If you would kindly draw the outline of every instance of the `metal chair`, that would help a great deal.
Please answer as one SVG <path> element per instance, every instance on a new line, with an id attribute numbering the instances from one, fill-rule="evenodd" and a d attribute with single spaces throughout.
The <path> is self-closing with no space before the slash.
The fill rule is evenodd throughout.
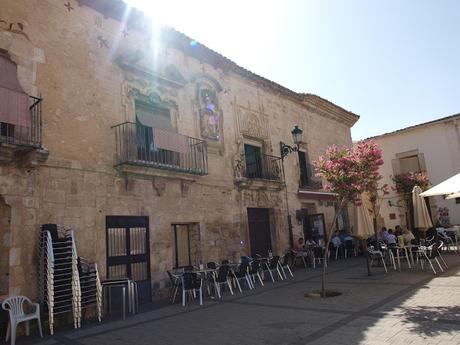
<path id="1" fill-rule="evenodd" d="M 256 277 L 258 278 L 261 285 L 261 286 L 265 286 L 264 285 L 262 278 L 260 274 L 261 268 L 261 261 L 259 260 L 255 260 L 250 263 L 249 273 L 251 280 L 252 278 L 252 283 L 253 287 L 255 287 Z"/>
<path id="2" fill-rule="evenodd" d="M 443 242 L 445 242 L 447 251 L 451 250 L 451 246 L 453 248 L 455 253 L 457 254 L 457 246 L 455 245 L 453 240 L 447 233 L 444 229 L 445 228 L 437 228 L 436 230 L 439 238 L 442 239 Z"/>
<path id="3" fill-rule="evenodd" d="M 230 267 L 227 265 L 224 265 L 220 266 L 217 272 L 213 277 L 216 291 L 219 299 L 222 298 L 221 290 L 221 286 L 223 285 L 227 285 L 230 291 L 231 295 L 233 295 L 233 291 L 231 285 L 229 276 L 230 272 Z"/>
<path id="4" fill-rule="evenodd" d="M 284 278 L 279 268 L 279 261 L 280 257 L 278 256 L 273 256 L 269 262 L 264 262 L 265 270 L 267 270 L 269 273 L 273 283 L 274 281 L 275 283 L 274 275 L 273 277 L 273 272 L 276 271 L 277 272 L 280 279 L 280 280 L 284 280 Z"/>
<path id="5" fill-rule="evenodd" d="M 290 263 L 292 263 L 295 259 L 295 254 L 289 251 L 284 256 L 280 258 L 279 265 L 281 269 L 281 271 L 285 279 L 287 278 L 286 271 L 285 273 L 285 268 L 286 268 L 291 276 L 292 277 L 294 277 L 292 271 L 290 267 Z"/>
<path id="6" fill-rule="evenodd" d="M 185 272 L 181 278 L 182 280 L 182 305 L 185 306 L 186 294 L 187 290 L 191 295 L 191 296 L 195 297 L 195 293 L 198 289 L 200 301 L 200 305 L 204 304 L 203 303 L 202 283 L 202 279 L 198 276 L 198 274 L 191 272 Z"/>
<path id="7" fill-rule="evenodd" d="M 313 268 L 316 268 L 316 261 L 320 264 L 324 264 L 327 268 L 327 260 L 324 259 L 324 250 L 326 249 L 320 246 L 315 246 L 317 247 L 313 247 Z"/>
<path id="8" fill-rule="evenodd" d="M 26 335 L 28 336 L 30 332 L 30 320 L 37 319 L 40 336 L 43 337 L 40 315 L 40 308 L 38 303 L 33 303 L 30 299 L 25 296 L 14 296 L 10 297 L 3 301 L 2 306 L 3 309 L 9 312 L 9 318 L 10 320 L 8 325 L 6 337 L 7 342 L 11 333 L 11 345 L 15 345 L 16 337 L 17 326 L 19 323 L 26 322 Z M 24 302 L 27 302 L 31 305 L 35 307 L 35 311 L 31 313 L 26 314 L 24 311 Z"/>
<path id="9" fill-rule="evenodd" d="M 249 270 L 249 264 L 246 262 L 241 262 L 236 269 L 231 271 L 231 274 L 241 294 L 242 292 L 241 285 L 239 281 L 241 280 L 246 281 L 247 284 L 249 289 L 252 290 L 253 288 L 251 281 L 251 279 L 248 272 Z"/>
<path id="10" fill-rule="evenodd" d="M 174 303 L 179 287 L 181 287 L 182 281 L 181 276 L 175 275 L 170 272 L 172 271 L 167 270 L 167 273 L 170 280 L 171 285 L 169 295 L 169 297 L 172 303 Z"/>
<path id="11" fill-rule="evenodd" d="M 386 265 L 383 254 L 380 250 L 375 250 L 373 246 L 371 246 L 367 249 L 370 260 L 370 264 L 371 268 L 374 260 L 375 259 L 380 260 L 382 261 L 385 272 L 388 273 Z"/>

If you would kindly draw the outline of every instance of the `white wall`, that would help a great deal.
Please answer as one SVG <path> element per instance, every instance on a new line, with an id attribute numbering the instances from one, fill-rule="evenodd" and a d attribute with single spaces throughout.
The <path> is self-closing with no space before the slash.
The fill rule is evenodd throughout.
<path id="1" fill-rule="evenodd" d="M 460 172 L 460 115 L 455 118 L 447 121 L 419 127 L 398 133 L 383 136 L 375 139 L 383 151 L 384 164 L 380 171 L 383 176 L 382 185 L 386 183 L 392 186 L 393 184 L 391 177 L 393 174 L 392 160 L 396 158 L 396 154 L 417 149 L 424 154 L 426 164 L 427 174 L 432 185 L 437 184 L 450 177 Z M 388 206 L 388 200 L 395 204 L 400 197 L 395 192 L 391 190 L 389 196 L 383 201 L 380 213 L 384 220 L 386 226 L 393 228 L 398 224 L 405 225 L 405 219 L 400 216 L 404 213 L 404 208 L 393 207 Z M 430 200 L 431 206 L 442 207 L 447 207 L 449 211 L 451 224 L 460 224 L 460 204 L 456 204 L 454 200 L 445 200 L 441 197 L 432 197 Z M 390 213 L 396 213 L 396 220 L 390 220 L 389 218 Z"/>

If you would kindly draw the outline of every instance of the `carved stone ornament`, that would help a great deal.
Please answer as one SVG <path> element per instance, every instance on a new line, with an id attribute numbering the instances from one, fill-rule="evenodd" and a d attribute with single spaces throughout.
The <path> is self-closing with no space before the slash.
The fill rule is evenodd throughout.
<path id="1" fill-rule="evenodd" d="M 238 119 L 239 127 L 239 132 L 243 135 L 249 137 L 263 139 L 269 139 L 269 124 L 268 117 L 248 109 L 240 107 L 237 110 Z"/>
<path id="2" fill-rule="evenodd" d="M 166 181 L 162 178 L 158 177 L 154 177 L 152 180 L 152 185 L 153 189 L 159 197 L 163 196 L 165 192 L 166 186 Z"/>
<path id="3" fill-rule="evenodd" d="M 270 200 L 267 192 L 262 190 L 259 190 L 257 194 L 256 204 L 260 207 L 265 207 L 270 206 Z"/>
<path id="4" fill-rule="evenodd" d="M 243 206 L 253 207 L 276 208 L 281 207 L 282 201 L 281 197 L 280 197 L 278 192 L 273 192 L 265 190 L 246 190 L 241 191 Z"/>

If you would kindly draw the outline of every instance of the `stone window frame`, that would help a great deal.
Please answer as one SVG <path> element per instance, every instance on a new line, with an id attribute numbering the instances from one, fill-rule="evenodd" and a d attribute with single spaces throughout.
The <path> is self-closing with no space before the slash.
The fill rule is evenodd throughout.
<path id="1" fill-rule="evenodd" d="M 171 121 L 171 127 L 174 131 L 179 132 L 178 126 L 178 122 L 180 118 L 178 106 L 176 100 L 171 98 L 162 96 L 160 92 L 155 88 L 151 86 L 142 88 L 140 85 L 136 85 L 132 83 L 128 82 L 123 86 L 122 99 L 122 104 L 125 110 L 125 122 L 136 122 L 136 102 L 146 104 L 150 104 L 153 106 L 159 105 L 163 108 L 167 108 L 169 110 Z"/>
<path id="2" fill-rule="evenodd" d="M 420 152 L 419 149 L 412 149 L 414 150 L 410 150 L 398 153 L 395 154 L 396 159 L 392 159 L 392 166 L 393 174 L 396 175 L 401 174 L 401 164 L 400 160 L 405 158 L 414 157 L 414 156 L 418 157 L 420 170 L 422 173 L 426 173 L 427 169 L 425 160 L 424 153 Z"/>

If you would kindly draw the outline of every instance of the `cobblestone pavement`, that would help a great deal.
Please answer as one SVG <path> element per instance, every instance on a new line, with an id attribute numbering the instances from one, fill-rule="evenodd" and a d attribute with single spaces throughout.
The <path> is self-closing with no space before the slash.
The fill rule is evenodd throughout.
<path id="1" fill-rule="evenodd" d="M 85 325 L 78 331 L 57 330 L 57 335 L 41 340 L 21 337 L 17 343 L 86 345 L 121 344 L 201 344 L 226 345 L 249 344 L 287 345 L 306 344 L 367 344 L 371 345 L 384 344 L 460 344 L 460 255 L 445 254 L 450 269 L 443 274 L 435 276 L 430 272 L 410 270 L 404 267 L 402 271 L 385 274 L 381 268 L 374 268 L 374 276 L 367 276 L 363 257 L 331 262 L 329 269 L 328 288 L 342 291 L 342 296 L 325 299 L 303 298 L 304 293 L 319 288 L 320 270 L 297 268 L 294 273 L 295 277 L 282 282 L 268 283 L 263 287 L 230 296 L 227 292 L 221 303 L 207 298 L 201 308 L 194 301 L 184 308 L 178 304 L 155 308 L 138 314 L 125 320 L 108 321 L 95 325 Z"/>

